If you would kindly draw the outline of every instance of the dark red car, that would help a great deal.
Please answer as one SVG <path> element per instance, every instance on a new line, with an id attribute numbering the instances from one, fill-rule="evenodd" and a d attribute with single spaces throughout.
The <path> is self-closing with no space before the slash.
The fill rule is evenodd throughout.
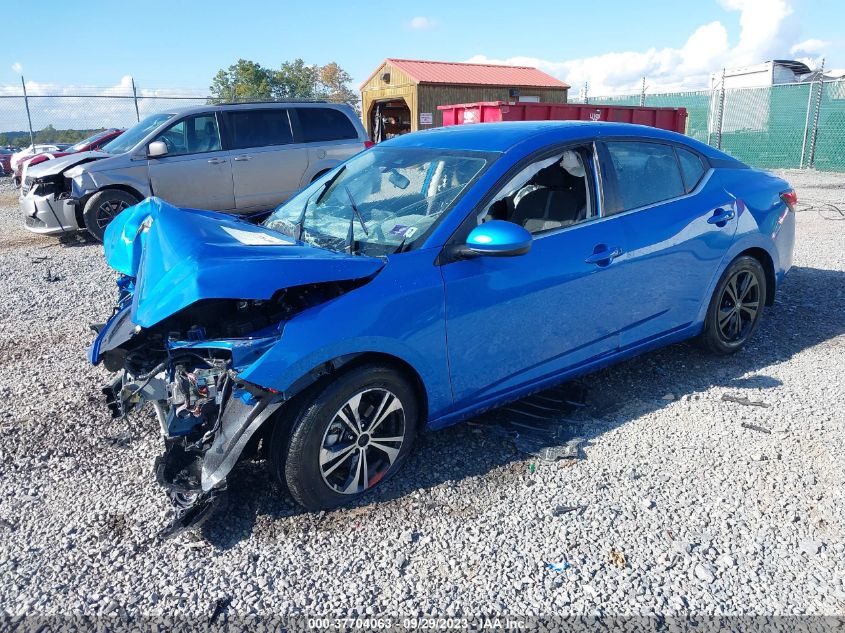
<path id="1" fill-rule="evenodd" d="M 65 150 L 60 152 L 47 152 L 35 155 L 18 163 L 14 173 L 14 185 L 19 187 L 22 180 L 25 167 L 38 164 L 56 157 L 64 156 L 68 154 L 86 151 L 98 150 L 106 144 L 123 133 L 124 129 L 111 128 L 97 133 L 72 145 Z M 6 171 L 9 172 L 8 165 Z"/>
<path id="2" fill-rule="evenodd" d="M 3 176 L 11 174 L 11 157 L 14 152 L 10 149 L 0 147 L 0 176 Z"/>

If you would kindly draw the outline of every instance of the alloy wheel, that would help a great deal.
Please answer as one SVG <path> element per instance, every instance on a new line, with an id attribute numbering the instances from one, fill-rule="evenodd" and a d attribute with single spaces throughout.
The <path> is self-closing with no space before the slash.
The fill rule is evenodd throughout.
<path id="1" fill-rule="evenodd" d="M 349 398 L 333 417 L 323 437 L 319 457 L 319 465 L 323 480 L 333 491 L 343 494 L 358 494 L 379 483 L 393 466 L 405 441 L 406 425 L 404 409 L 398 397 L 387 389 L 374 388 L 362 391 Z"/>
<path id="2" fill-rule="evenodd" d="M 732 276 L 726 285 L 721 298 L 718 313 L 718 325 L 719 331 L 724 340 L 729 343 L 738 343 L 745 339 L 751 330 L 758 316 L 760 307 L 760 287 L 755 274 L 747 270 L 741 270 Z"/>
<path id="3" fill-rule="evenodd" d="M 130 206 L 128 203 L 122 200 L 106 200 L 97 209 L 96 218 L 97 224 L 100 229 L 104 229 L 118 214 Z"/>

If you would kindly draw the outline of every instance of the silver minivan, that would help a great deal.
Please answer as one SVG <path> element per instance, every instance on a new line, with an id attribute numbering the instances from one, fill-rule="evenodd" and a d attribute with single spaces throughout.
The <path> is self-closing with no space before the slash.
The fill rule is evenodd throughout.
<path id="1" fill-rule="evenodd" d="M 209 105 L 150 115 L 98 151 L 77 153 L 47 161 L 28 170 L 22 184 L 20 202 L 27 228 L 35 233 L 56 234 L 86 230 L 101 241 L 106 225 L 122 210 L 154 194 L 176 206 L 220 211 L 246 215 L 274 208 L 306 184 L 371 144 L 354 110 L 349 105 L 320 102 L 257 103 Z"/>

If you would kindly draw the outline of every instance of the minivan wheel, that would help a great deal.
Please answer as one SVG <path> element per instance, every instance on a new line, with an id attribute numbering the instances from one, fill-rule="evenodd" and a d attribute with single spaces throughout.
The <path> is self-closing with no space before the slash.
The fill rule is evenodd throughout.
<path id="1" fill-rule="evenodd" d="M 704 328 L 700 340 L 705 348 L 717 354 L 731 354 L 742 348 L 757 329 L 764 304 L 767 290 L 764 270 L 758 260 L 749 256 L 742 256 L 733 261 L 725 272 L 717 285 L 709 306 Z"/>
<path id="2" fill-rule="evenodd" d="M 287 488 L 294 500 L 308 510 L 331 509 L 356 499 L 399 471 L 411 450 L 419 420 L 419 408 L 416 395 L 405 379 L 394 370 L 382 366 L 366 365 L 351 370 L 334 378 L 331 382 L 317 388 L 299 403 L 295 403 L 290 427 L 281 420 L 274 427 L 267 456 L 271 473 L 280 485 Z"/>
<path id="3" fill-rule="evenodd" d="M 121 212 L 127 208 L 140 202 L 134 196 L 121 190 L 113 189 L 107 189 L 96 193 L 88 200 L 84 208 L 83 215 L 85 227 L 96 240 L 102 242 L 105 229 L 110 222 Z"/>

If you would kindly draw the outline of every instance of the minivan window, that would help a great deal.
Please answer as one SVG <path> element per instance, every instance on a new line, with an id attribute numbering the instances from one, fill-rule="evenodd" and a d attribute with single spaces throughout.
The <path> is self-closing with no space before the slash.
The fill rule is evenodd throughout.
<path id="1" fill-rule="evenodd" d="M 683 148 L 677 147 L 676 149 L 685 185 L 686 193 L 692 191 L 700 182 L 706 171 L 701 159 L 697 154 Z"/>
<path id="2" fill-rule="evenodd" d="M 134 148 L 144 137 L 162 124 L 177 115 L 171 113 L 159 113 L 147 117 L 131 127 L 125 132 L 102 147 L 102 151 L 115 155 L 127 152 Z"/>
<path id="3" fill-rule="evenodd" d="M 345 114 L 336 109 L 314 107 L 316 108 L 297 108 L 298 115 L 303 138 L 302 142 L 311 142 L 353 139 L 358 138 L 358 133 L 355 127 Z"/>
<path id="4" fill-rule="evenodd" d="M 657 143 L 643 142 L 620 142 L 607 142 L 616 183 L 617 197 L 616 202 L 610 201 L 606 208 L 608 215 L 646 206 L 683 195 L 685 190 L 678 164 L 672 146 Z"/>
<path id="5" fill-rule="evenodd" d="M 228 120 L 231 131 L 231 148 L 236 149 L 289 144 L 293 142 L 292 134 L 287 110 L 275 108 L 277 109 L 264 109 L 234 110 L 227 113 Z"/>
<path id="6" fill-rule="evenodd" d="M 215 115 L 208 113 L 187 117 L 172 125 L 156 137 L 155 141 L 163 141 L 167 147 L 169 156 L 219 151 L 221 147 L 220 136 Z"/>

